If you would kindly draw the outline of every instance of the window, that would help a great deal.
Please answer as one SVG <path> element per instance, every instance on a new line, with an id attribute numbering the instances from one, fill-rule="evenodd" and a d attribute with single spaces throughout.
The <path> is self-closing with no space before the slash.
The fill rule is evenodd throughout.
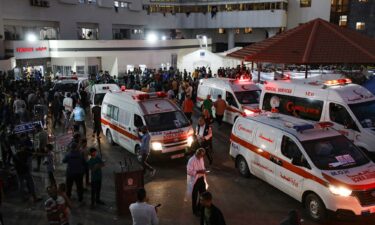
<path id="1" fill-rule="evenodd" d="M 135 114 L 134 117 L 134 126 L 138 128 L 142 127 L 143 125 L 144 127 L 144 124 L 141 116 Z"/>
<path id="2" fill-rule="evenodd" d="M 79 74 L 85 74 L 84 67 L 85 66 L 76 66 L 76 73 Z"/>
<path id="3" fill-rule="evenodd" d="M 231 94 L 233 93 L 227 92 L 226 93 L 226 100 L 229 105 L 235 107 L 235 108 L 239 108 L 237 103 L 233 95 Z"/>
<path id="4" fill-rule="evenodd" d="M 252 28 L 245 28 L 244 31 L 245 34 L 248 34 L 252 33 L 253 29 L 252 31 Z"/>
<path id="5" fill-rule="evenodd" d="M 311 7 L 311 0 L 300 0 L 300 7 Z"/>
<path id="6" fill-rule="evenodd" d="M 364 30 L 365 28 L 365 22 L 357 22 L 356 25 L 356 30 Z"/>
<path id="7" fill-rule="evenodd" d="M 114 1 L 114 7 L 121 8 L 128 8 L 129 4 L 128 2 L 118 1 Z"/>
<path id="8" fill-rule="evenodd" d="M 112 119 L 118 121 L 119 108 L 112 105 L 108 105 L 107 108 L 107 110 L 106 115 Z"/>
<path id="9" fill-rule="evenodd" d="M 346 27 L 347 25 L 347 15 L 344 15 L 340 16 L 339 22 L 339 26 L 341 26 Z"/>
<path id="10" fill-rule="evenodd" d="M 219 34 L 225 34 L 225 29 L 223 28 L 219 28 L 218 31 Z"/>
<path id="11" fill-rule="evenodd" d="M 92 75 L 92 74 L 96 75 L 98 72 L 98 65 L 90 65 L 92 66 L 88 66 L 88 74 Z"/>
<path id="12" fill-rule="evenodd" d="M 218 95 L 223 95 L 223 94 L 222 90 L 214 88 L 213 89 L 212 87 L 211 92 L 210 94 L 213 100 L 217 100 L 218 99 Z"/>
<path id="13" fill-rule="evenodd" d="M 271 93 L 267 93 L 264 97 L 262 108 L 267 111 L 271 111 L 272 107 L 271 106 L 271 100 L 278 99 L 279 107 L 275 107 L 278 109 L 279 113 L 300 118 L 315 121 L 319 121 L 320 119 L 323 107 L 323 101 L 305 98 L 284 95 L 280 95 Z"/>
<path id="14" fill-rule="evenodd" d="M 334 103 L 330 103 L 329 108 L 330 116 L 330 120 L 334 122 L 344 126 L 350 129 L 353 129 L 358 130 L 357 126 L 356 126 L 354 121 L 345 107 L 339 104 Z"/>
<path id="15" fill-rule="evenodd" d="M 120 120 L 121 124 L 123 124 L 127 126 L 130 124 L 131 113 L 127 111 L 123 110 L 121 110 L 120 113 L 119 122 Z"/>
<path id="16" fill-rule="evenodd" d="M 302 154 L 297 144 L 290 138 L 286 136 L 283 136 L 282 144 L 281 149 L 282 154 L 286 157 L 290 159 L 297 158 L 301 158 Z"/>

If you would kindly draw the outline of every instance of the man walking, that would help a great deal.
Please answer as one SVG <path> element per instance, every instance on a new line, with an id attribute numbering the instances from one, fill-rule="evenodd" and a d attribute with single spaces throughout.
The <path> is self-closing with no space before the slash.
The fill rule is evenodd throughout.
<path id="1" fill-rule="evenodd" d="M 94 148 L 90 148 L 90 153 L 91 157 L 89 161 L 88 160 L 88 165 L 91 171 L 91 208 L 95 207 L 95 204 L 99 204 L 104 205 L 104 201 L 101 201 L 100 196 L 102 181 L 102 167 L 104 167 L 104 163 L 101 158 L 102 157 L 97 155 L 97 150 Z"/>
<path id="2" fill-rule="evenodd" d="M 192 208 L 193 212 L 196 216 L 200 216 L 200 210 L 199 195 L 205 192 L 206 190 L 206 171 L 204 163 L 204 159 L 205 151 L 203 148 L 199 148 L 195 153 L 195 155 L 190 158 L 187 165 L 187 195 L 191 195 L 192 203 Z"/>
<path id="3" fill-rule="evenodd" d="M 67 164 L 66 176 L 67 194 L 67 195 L 70 199 L 72 190 L 73 183 L 75 183 L 77 188 L 78 198 L 79 202 L 83 203 L 83 177 L 85 170 L 85 163 L 86 163 L 83 155 L 79 150 L 79 146 L 76 142 L 72 142 L 70 148 L 71 146 L 71 149 L 69 153 L 67 153 L 67 154 L 63 160 L 64 161 L 62 162 Z"/>
<path id="4" fill-rule="evenodd" d="M 72 117 L 74 121 L 74 126 L 78 127 L 78 129 L 79 131 L 82 126 L 83 131 L 83 135 L 86 136 L 85 116 L 85 112 L 83 108 L 82 108 L 80 103 L 78 101 L 76 105 L 76 106 L 73 111 L 71 115 L 71 119 Z"/>
<path id="5" fill-rule="evenodd" d="M 211 118 L 212 116 L 212 110 L 213 104 L 211 99 L 211 95 L 207 95 L 207 97 L 203 102 L 203 109 L 202 107 L 203 111 L 202 111 L 203 113 L 206 109 L 207 110 Z"/>
<path id="6" fill-rule="evenodd" d="M 99 103 L 96 99 L 94 107 L 92 109 L 93 123 L 94 127 L 93 129 L 93 133 L 92 137 L 94 138 L 96 133 L 96 138 L 98 139 L 100 134 L 101 128 L 101 108 Z"/>
<path id="7" fill-rule="evenodd" d="M 210 124 L 203 118 L 205 117 L 200 117 L 198 120 L 198 122 L 195 133 L 200 147 L 204 148 L 205 149 L 209 151 L 205 152 L 205 155 L 206 153 L 210 166 L 213 162 L 213 158 L 212 153 L 213 153 L 212 140 L 212 136 L 213 136 L 212 132 L 212 128 Z"/>
<path id="8" fill-rule="evenodd" d="M 146 193 L 145 189 L 142 188 L 137 191 L 137 202 L 132 204 L 131 204 L 129 208 L 132 216 L 133 224 L 134 225 L 158 225 L 159 221 L 157 215 L 156 207 L 146 203 Z"/>
<path id="9" fill-rule="evenodd" d="M 155 169 L 148 164 L 147 160 L 150 153 L 150 141 L 151 137 L 146 126 L 143 126 L 140 131 L 141 131 L 141 134 L 139 135 L 141 139 L 141 141 L 140 152 L 142 157 L 141 161 L 144 171 L 145 174 L 147 169 L 148 170 L 150 171 L 150 176 L 152 177 L 155 175 L 156 171 Z"/>
<path id="10" fill-rule="evenodd" d="M 193 100 L 192 102 L 191 97 L 190 95 L 187 95 L 183 103 L 183 107 L 182 105 L 183 111 L 185 115 L 192 124 L 192 118 L 194 106 Z"/>
<path id="11" fill-rule="evenodd" d="M 212 194 L 209 192 L 205 192 L 201 194 L 200 201 L 200 202 L 202 206 L 201 212 L 201 216 L 200 225 L 226 225 L 225 220 L 221 211 L 216 206 L 212 204 Z"/>
<path id="12" fill-rule="evenodd" d="M 215 106 L 216 115 L 215 113 L 217 124 L 218 122 L 219 127 L 221 127 L 224 114 L 227 106 L 226 102 L 222 99 L 222 95 L 218 95 L 218 99 L 214 102 L 214 108 Z"/>

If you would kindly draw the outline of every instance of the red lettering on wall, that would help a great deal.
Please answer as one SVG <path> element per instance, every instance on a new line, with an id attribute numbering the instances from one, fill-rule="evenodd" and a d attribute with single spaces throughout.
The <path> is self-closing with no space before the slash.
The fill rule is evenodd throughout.
<path id="1" fill-rule="evenodd" d="M 33 52 L 34 50 L 34 48 L 30 47 L 32 48 L 18 48 L 17 47 L 16 52 L 22 53 L 29 52 Z"/>

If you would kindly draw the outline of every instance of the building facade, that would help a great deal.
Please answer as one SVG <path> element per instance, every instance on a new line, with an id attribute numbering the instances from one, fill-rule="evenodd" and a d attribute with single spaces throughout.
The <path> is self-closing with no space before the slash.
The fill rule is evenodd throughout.
<path id="1" fill-rule="evenodd" d="M 375 37 L 375 1 L 371 0 L 332 0 L 331 5 L 331 12 L 330 21 L 343 27 L 347 27 L 354 30 L 367 35 L 371 37 Z"/>
<path id="2" fill-rule="evenodd" d="M 221 52 L 236 46 L 242 46 L 257 42 L 274 35 L 284 30 L 289 29 L 316 18 L 330 19 L 330 0 L 215 0 L 79 0 L 0 0 L 0 58 L 17 55 L 12 48 L 8 49 L 4 46 L 11 46 L 7 42 L 21 40 L 89 40 L 93 41 L 110 40 L 113 48 L 123 44 L 115 40 L 144 40 L 150 37 L 159 41 L 174 39 L 194 39 L 205 36 L 210 39 L 211 47 L 214 52 Z"/>

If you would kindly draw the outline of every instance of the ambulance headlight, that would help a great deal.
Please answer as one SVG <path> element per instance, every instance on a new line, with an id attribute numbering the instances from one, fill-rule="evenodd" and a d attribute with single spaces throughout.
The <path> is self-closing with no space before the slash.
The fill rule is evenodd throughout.
<path id="1" fill-rule="evenodd" d="M 350 196 L 352 194 L 352 190 L 348 189 L 344 187 L 340 187 L 332 185 L 329 185 L 329 190 L 330 190 L 332 194 L 341 196 L 346 197 Z"/>
<path id="2" fill-rule="evenodd" d="M 194 140 L 193 136 L 189 136 L 187 139 L 187 143 L 190 148 L 192 144 L 193 144 Z"/>
<path id="3" fill-rule="evenodd" d="M 153 150 L 157 151 L 161 151 L 162 149 L 162 144 L 159 142 L 152 142 L 151 146 Z"/>

